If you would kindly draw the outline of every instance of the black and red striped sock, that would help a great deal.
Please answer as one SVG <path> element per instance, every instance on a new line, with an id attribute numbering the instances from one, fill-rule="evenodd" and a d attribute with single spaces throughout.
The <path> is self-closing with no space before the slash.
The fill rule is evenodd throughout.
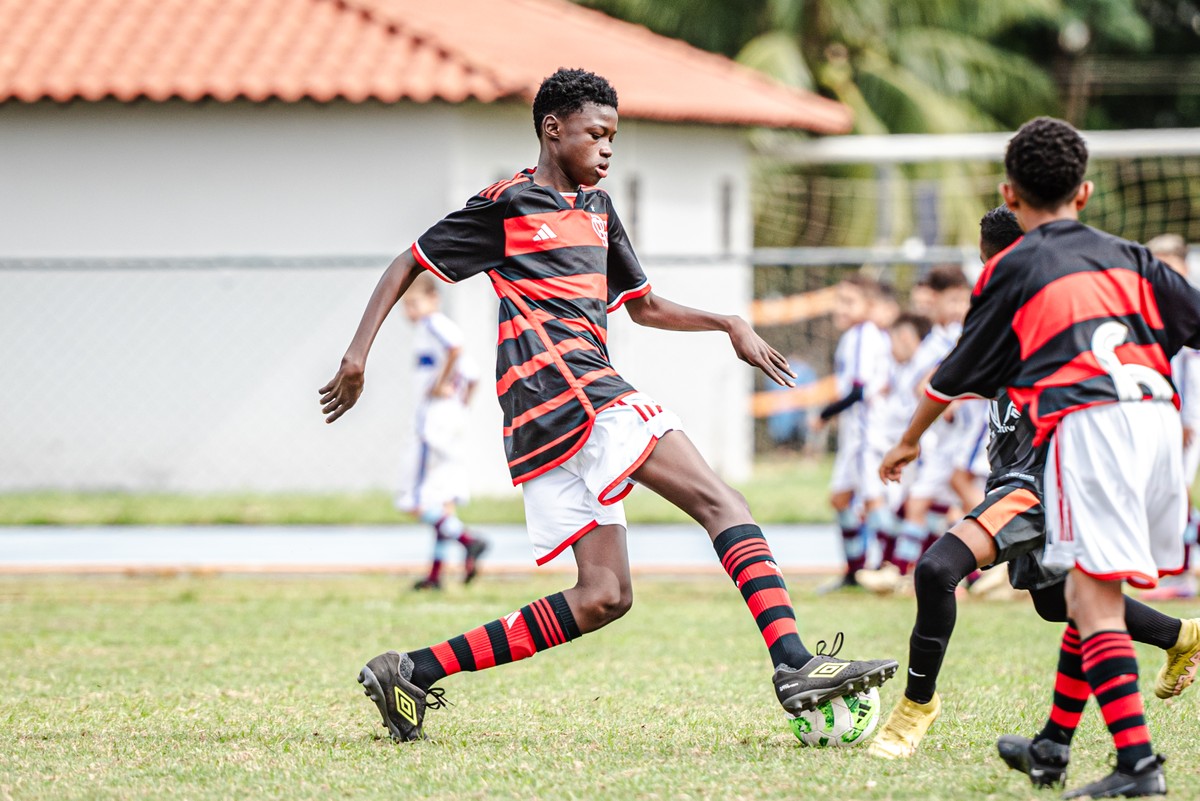
<path id="1" fill-rule="evenodd" d="M 1079 634 L 1072 621 L 1069 620 L 1062 639 L 1050 718 L 1035 739 L 1048 739 L 1065 745 L 1069 745 L 1078 726 L 1091 691 L 1083 670 Z"/>
<path id="2" fill-rule="evenodd" d="M 734 581 L 751 611 L 769 650 L 773 665 L 785 665 L 795 668 L 801 667 L 813 657 L 804 646 L 798 634 L 794 609 L 781 572 L 758 525 L 748 524 L 731 527 L 714 538 L 713 544 L 723 567 Z"/>
<path id="3" fill-rule="evenodd" d="M 563 593 L 557 593 L 535 601 L 508 615 L 433 646 L 409 652 L 414 664 L 413 682 L 424 689 L 446 676 L 463 671 L 476 671 L 530 657 L 536 653 L 578 638 L 581 634 Z"/>
<path id="4" fill-rule="evenodd" d="M 1119 769 L 1132 771 L 1139 761 L 1153 754 L 1142 701 L 1138 687 L 1138 665 L 1129 632 L 1122 630 L 1099 631 L 1082 642 L 1082 664 L 1090 687 L 1097 700 L 1117 751 Z"/>

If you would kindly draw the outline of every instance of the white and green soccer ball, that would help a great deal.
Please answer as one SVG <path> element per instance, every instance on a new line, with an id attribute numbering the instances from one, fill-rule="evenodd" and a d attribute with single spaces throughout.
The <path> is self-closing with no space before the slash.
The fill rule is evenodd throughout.
<path id="1" fill-rule="evenodd" d="M 877 688 L 870 688 L 867 692 L 852 694 L 825 701 L 812 710 L 804 711 L 795 716 L 789 715 L 790 728 L 803 745 L 814 747 L 851 747 L 866 742 L 877 726 L 880 715 L 880 702 Z"/>

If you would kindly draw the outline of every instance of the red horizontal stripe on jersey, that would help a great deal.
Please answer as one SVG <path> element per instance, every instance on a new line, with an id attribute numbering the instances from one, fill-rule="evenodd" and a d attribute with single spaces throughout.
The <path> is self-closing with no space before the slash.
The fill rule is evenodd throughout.
<path id="1" fill-rule="evenodd" d="M 1020 343 L 1022 359 L 1026 359 L 1057 334 L 1080 322 L 1097 318 L 1141 314 L 1151 328 L 1161 329 L 1163 325 L 1151 284 L 1137 273 L 1126 269 L 1115 268 L 1101 271 L 1088 271 L 1070 274 L 1049 283 L 1019 309 L 1012 319 L 1012 327 Z"/>
<path id="2" fill-rule="evenodd" d="M 1077 356 L 1054 372 L 1036 382 L 1034 386 L 1039 389 L 1054 386 L 1069 386 L 1099 376 L 1107 375 L 1107 371 L 1099 364 L 1093 352 L 1089 351 Z M 1164 375 L 1170 375 L 1170 366 L 1159 344 L 1142 345 L 1127 343 L 1115 348 L 1115 354 L 1123 364 L 1146 366 Z"/>
<path id="3" fill-rule="evenodd" d="M 541 309 L 532 309 L 533 317 L 542 325 L 552 320 L 567 326 L 578 329 L 593 335 L 602 343 L 607 343 L 607 331 L 586 318 L 561 318 Z M 515 338 L 526 331 L 535 330 L 533 325 L 523 316 L 518 316 L 499 324 L 498 344 L 510 339 Z"/>
<path id="4" fill-rule="evenodd" d="M 596 345 L 592 342 L 581 337 L 576 337 L 556 343 L 552 352 L 544 351 L 535 355 L 521 364 L 509 368 L 497 382 L 497 394 L 502 395 L 516 382 L 531 375 L 555 362 L 555 354 L 562 355 L 576 350 L 587 349 L 596 350 Z"/>
<path id="5" fill-rule="evenodd" d="M 1018 239 L 987 261 L 973 291 L 974 296 L 980 295 L 990 280 L 997 264 L 1006 255 L 1022 241 L 1023 237 L 1019 237 Z"/>
<path id="6" fill-rule="evenodd" d="M 607 277 L 599 273 L 592 273 L 568 276 L 557 276 L 541 279 L 522 279 L 510 281 L 492 273 L 490 276 L 499 297 L 509 297 L 511 293 L 530 300 L 541 301 L 586 298 L 605 301 L 607 292 Z"/>
<path id="7" fill-rule="evenodd" d="M 504 437 L 511 436 L 515 429 L 570 402 L 575 398 L 574 389 L 568 389 L 553 398 L 526 411 L 514 418 L 511 424 L 503 428 Z M 583 374 L 577 381 L 579 387 L 583 387 L 603 377 L 617 375 L 616 371 L 611 368 L 603 368 Z"/>
<path id="8" fill-rule="evenodd" d="M 607 248 L 607 214 L 592 213 L 576 209 L 567 209 L 508 218 L 504 221 L 505 233 L 505 256 L 509 257 L 570 247 L 586 246 Z"/>

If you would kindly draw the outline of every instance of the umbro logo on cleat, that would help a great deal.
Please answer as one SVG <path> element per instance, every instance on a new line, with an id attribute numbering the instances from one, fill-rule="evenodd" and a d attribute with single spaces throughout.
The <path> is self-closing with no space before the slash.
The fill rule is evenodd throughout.
<path id="1" fill-rule="evenodd" d="M 832 677 L 837 675 L 850 665 L 844 661 L 843 663 L 826 663 L 813 670 L 808 677 Z"/>
<path id="2" fill-rule="evenodd" d="M 403 692 L 399 686 L 394 686 L 395 702 L 396 709 L 398 713 L 412 724 L 417 726 L 418 722 L 416 716 L 416 705 L 412 698 Z"/>
<path id="3" fill-rule="evenodd" d="M 558 236 L 547 224 L 543 223 L 533 237 L 533 241 L 539 242 L 558 238 Z"/>

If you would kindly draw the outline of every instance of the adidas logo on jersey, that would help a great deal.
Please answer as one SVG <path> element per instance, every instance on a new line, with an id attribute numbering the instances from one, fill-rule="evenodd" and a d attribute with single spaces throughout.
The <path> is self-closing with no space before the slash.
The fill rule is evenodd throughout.
<path id="1" fill-rule="evenodd" d="M 543 223 L 533 237 L 533 241 L 539 242 L 558 238 L 558 236 L 547 224 Z"/>

